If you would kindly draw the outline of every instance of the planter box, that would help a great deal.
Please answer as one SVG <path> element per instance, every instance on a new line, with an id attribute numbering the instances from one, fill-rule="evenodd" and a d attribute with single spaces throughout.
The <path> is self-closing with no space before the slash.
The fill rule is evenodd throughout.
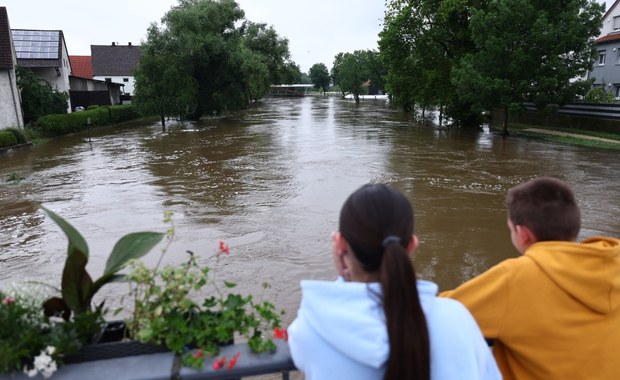
<path id="1" fill-rule="evenodd" d="M 171 352 L 165 346 L 149 344 L 129 340 L 125 341 L 121 340 L 126 336 L 126 326 L 124 321 L 109 321 L 99 335 L 94 338 L 94 342 L 83 346 L 78 353 L 67 356 L 64 361 L 67 364 L 71 364 L 99 360 L 111 359 L 131 356 L 144 355 L 158 353 Z"/>
<path id="2" fill-rule="evenodd" d="M 118 358 L 131 356 L 144 355 L 158 353 L 171 352 L 164 346 L 147 344 L 136 341 L 122 341 L 120 342 L 98 343 L 86 345 L 77 353 L 66 357 L 64 361 L 67 364 L 80 363 L 90 361 Z"/>

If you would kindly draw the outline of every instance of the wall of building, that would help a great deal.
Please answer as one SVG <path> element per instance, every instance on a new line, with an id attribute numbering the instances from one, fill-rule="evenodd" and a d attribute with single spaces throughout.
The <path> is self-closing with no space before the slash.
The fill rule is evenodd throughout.
<path id="1" fill-rule="evenodd" d="M 124 85 L 124 94 L 133 95 L 135 88 L 135 80 L 133 76 L 94 76 L 93 79 L 105 81 L 109 77 L 111 82 L 120 84 Z M 125 82 L 125 78 L 127 81 Z"/>
<path id="2" fill-rule="evenodd" d="M 614 86 L 620 88 L 620 40 L 599 44 L 597 47 L 599 53 L 588 78 L 595 78 L 594 84 L 600 86 L 604 86 L 607 91 L 617 95 Z M 600 63 L 599 58 L 601 54 L 605 54 L 604 63 Z"/>
<path id="3" fill-rule="evenodd" d="M 18 89 L 16 83 L 15 69 L 9 70 L 0 70 L 0 129 L 14 127 L 23 128 L 24 125 L 22 115 L 21 104 Z"/>

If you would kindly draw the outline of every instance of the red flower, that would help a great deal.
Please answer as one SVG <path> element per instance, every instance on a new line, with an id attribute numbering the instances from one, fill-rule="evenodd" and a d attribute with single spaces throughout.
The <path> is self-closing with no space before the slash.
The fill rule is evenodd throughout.
<path id="1" fill-rule="evenodd" d="M 229 364 L 228 368 L 229 370 L 233 369 L 236 365 L 237 362 L 240 355 L 240 352 L 237 352 L 233 358 L 229 361 Z"/>
<path id="2" fill-rule="evenodd" d="M 2 302 L 2 303 L 8 305 L 16 303 L 14 299 L 10 297 L 6 297 Z"/>
<path id="3" fill-rule="evenodd" d="M 219 241 L 219 252 L 224 253 L 228 256 L 229 254 L 229 246 L 223 241 Z"/>
<path id="4" fill-rule="evenodd" d="M 192 358 L 198 359 L 202 358 L 204 356 L 204 352 L 201 350 L 197 350 L 192 356 L 194 357 Z"/>
<path id="5" fill-rule="evenodd" d="M 286 329 L 275 328 L 273 329 L 274 339 L 280 339 L 286 341 L 288 340 L 288 334 Z"/>
<path id="6" fill-rule="evenodd" d="M 213 367 L 214 370 L 218 370 L 224 367 L 226 363 L 226 356 L 222 356 L 222 357 L 214 362 L 212 367 Z"/>

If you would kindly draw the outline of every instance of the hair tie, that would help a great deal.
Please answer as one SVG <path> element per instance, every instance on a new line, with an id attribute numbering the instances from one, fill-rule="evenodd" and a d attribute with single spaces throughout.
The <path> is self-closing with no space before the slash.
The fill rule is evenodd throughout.
<path id="1" fill-rule="evenodd" d="M 388 244 L 393 243 L 400 243 L 401 240 L 400 237 L 394 235 L 390 235 L 383 239 L 382 243 L 382 247 L 385 248 L 386 248 Z"/>

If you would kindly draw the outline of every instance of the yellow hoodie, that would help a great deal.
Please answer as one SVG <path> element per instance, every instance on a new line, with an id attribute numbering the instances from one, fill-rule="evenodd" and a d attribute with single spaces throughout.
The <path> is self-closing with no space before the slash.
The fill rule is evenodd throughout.
<path id="1" fill-rule="evenodd" d="M 531 245 L 521 257 L 504 261 L 452 291 L 442 292 L 440 296 L 453 298 L 463 303 L 475 317 L 485 337 L 495 339 L 493 349 L 496 360 L 505 379 L 563 379 L 620 379 L 620 240 L 602 237 L 592 237 L 580 243 L 556 241 L 540 242 Z"/>

